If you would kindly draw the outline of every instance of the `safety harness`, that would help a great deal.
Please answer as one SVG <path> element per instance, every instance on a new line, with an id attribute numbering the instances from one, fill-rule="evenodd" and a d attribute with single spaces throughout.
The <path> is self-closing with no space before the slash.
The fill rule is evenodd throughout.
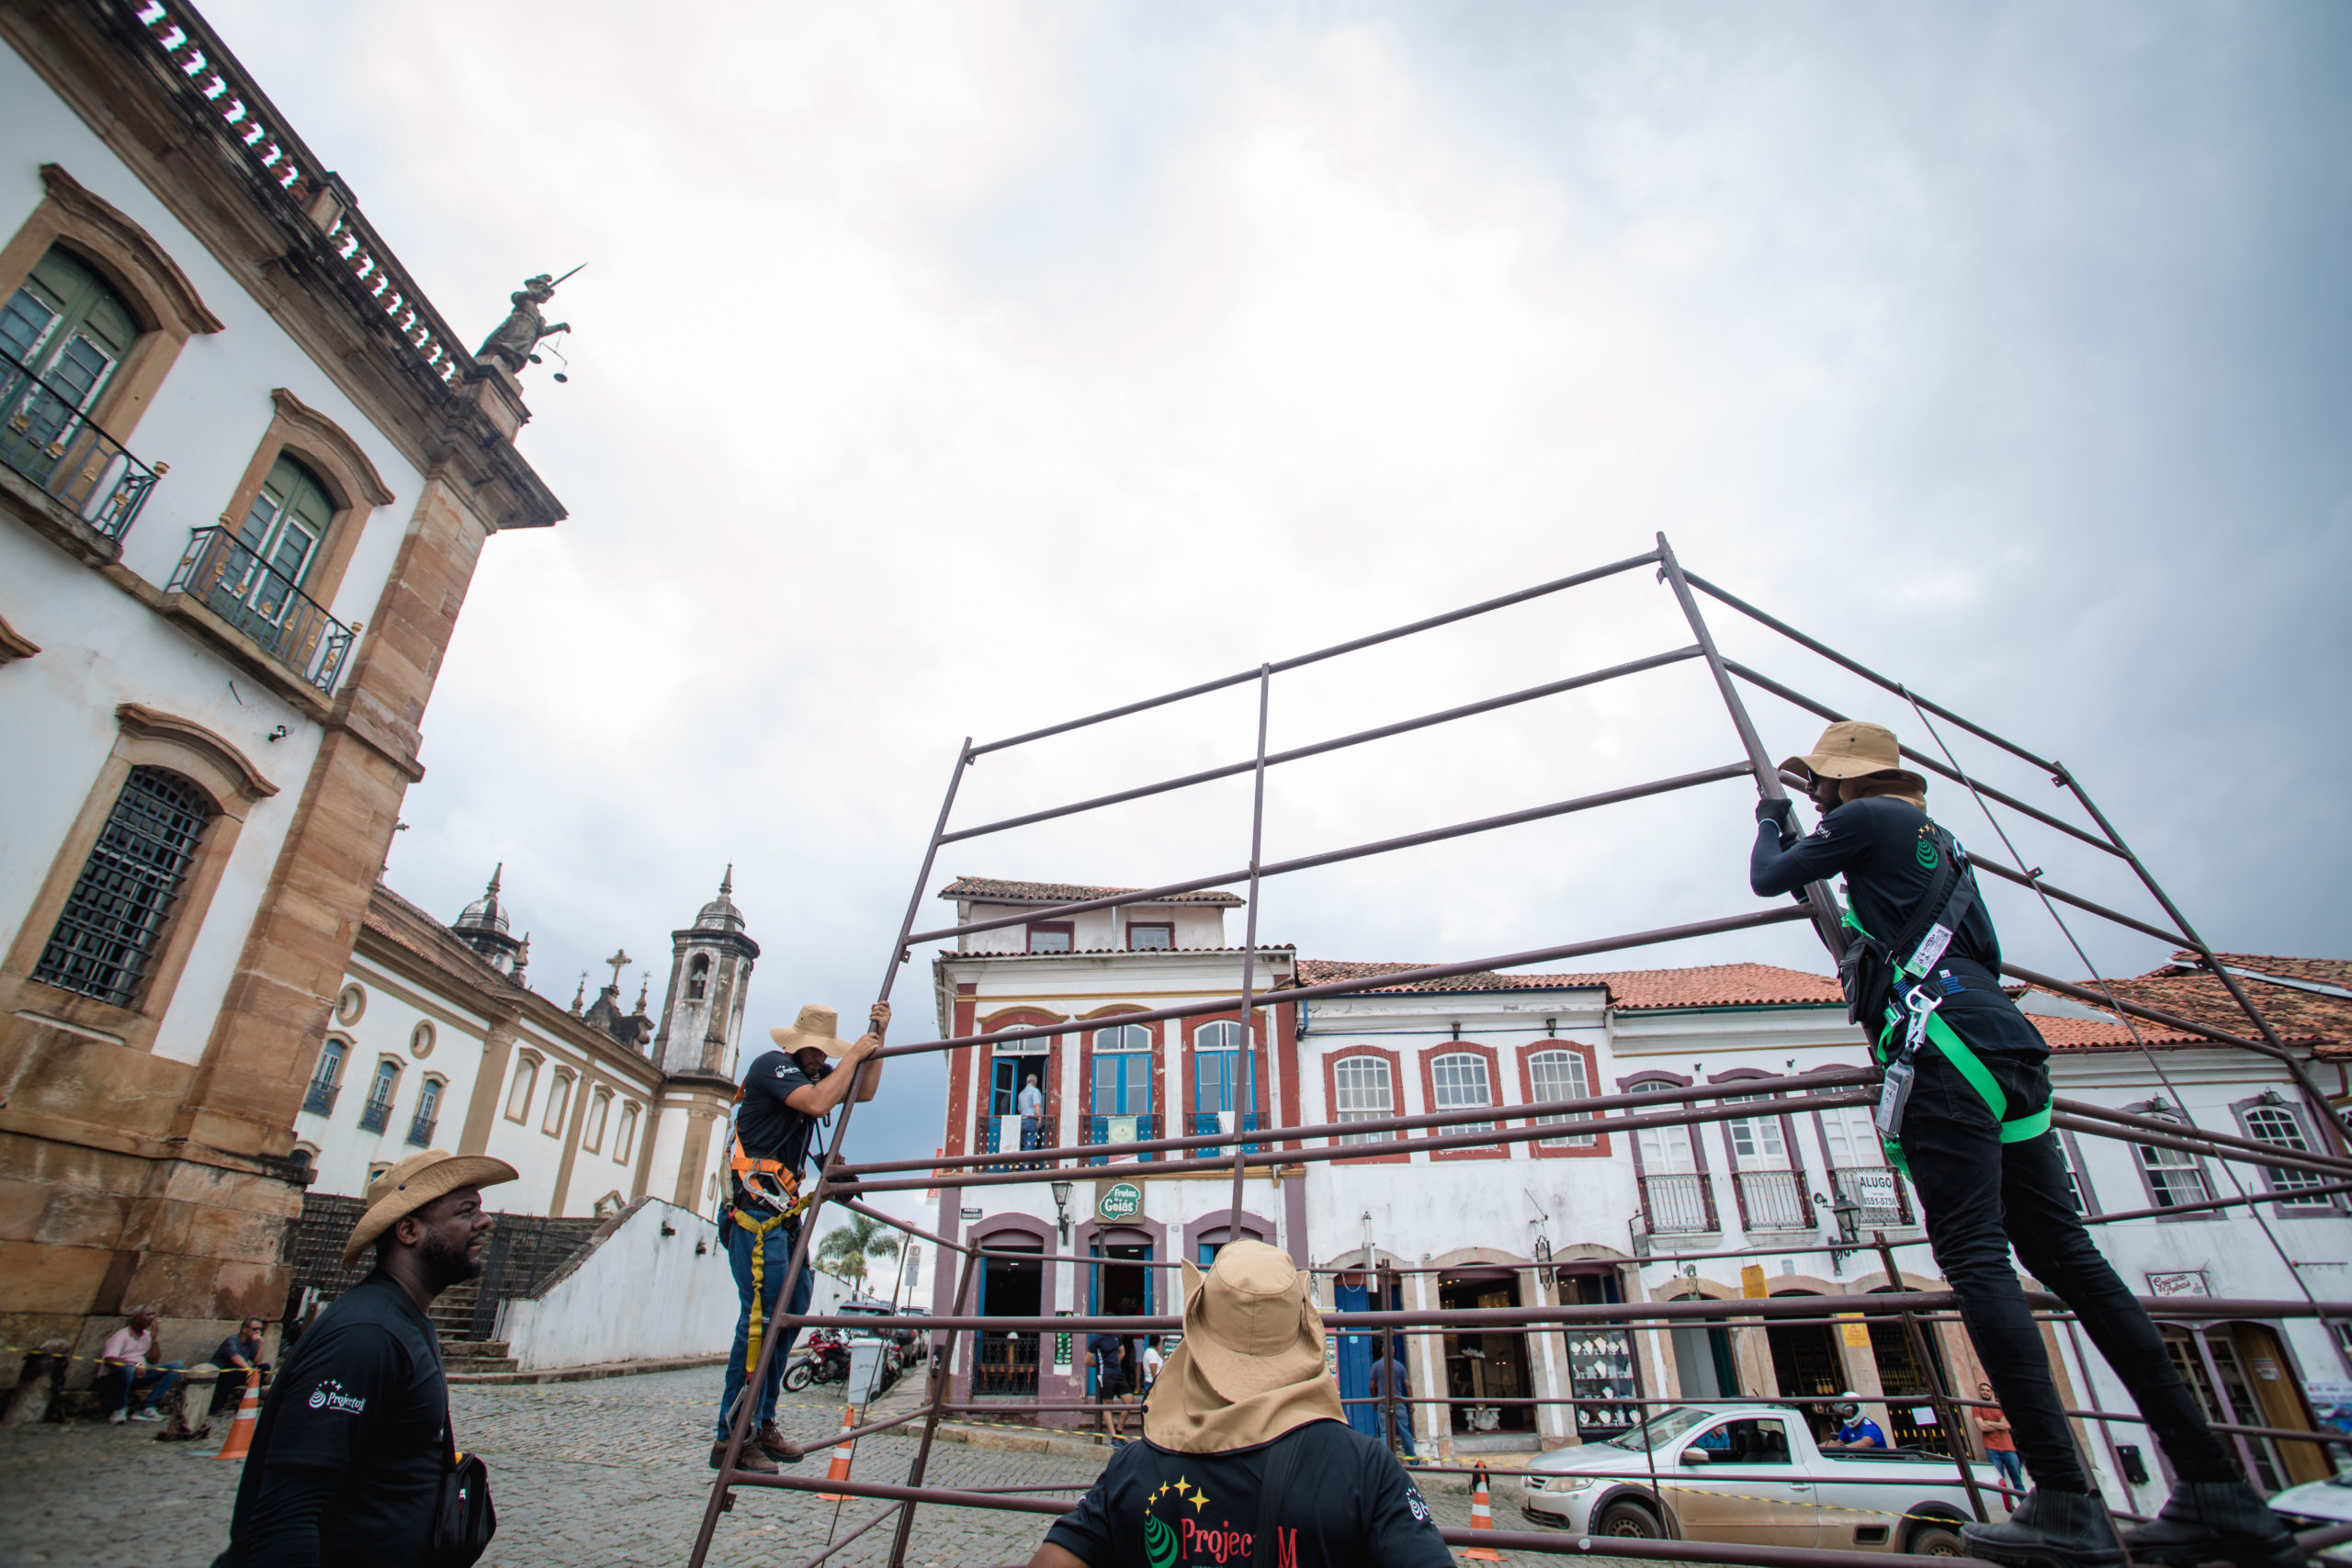
<path id="1" fill-rule="evenodd" d="M 1841 919 L 1850 937 L 1839 975 L 1852 1021 L 1872 1021 L 1873 1054 L 1885 1070 L 1874 1122 L 1894 1167 L 1908 1175 L 1899 1136 L 1920 1048 L 1931 1045 L 1951 1063 L 1994 1113 L 2003 1144 L 2034 1139 L 2051 1127 L 2052 1103 L 2012 1117 L 2006 1092 L 1977 1054 L 1938 1013 L 1943 998 L 1929 993 L 1926 981 L 1977 900 L 1977 886 L 1962 847 L 1947 830 L 1930 821 L 1922 825 L 1914 854 L 1934 874 L 1928 889 L 1900 937 L 1891 942 L 1873 937 L 1848 907 Z"/>
<path id="2" fill-rule="evenodd" d="M 768 1234 L 799 1215 L 813 1199 L 814 1191 L 803 1195 L 800 1173 L 782 1161 L 749 1156 L 738 1129 L 733 1130 L 728 1164 L 741 1199 L 729 1206 L 733 1223 L 751 1234 L 754 1242 L 751 1256 L 752 1286 L 744 1371 L 747 1385 L 758 1368 L 764 1326 L 764 1244 Z M 765 1218 L 753 1218 L 746 1205 L 765 1211 Z M 743 1093 L 739 1086 L 735 1098 L 739 1110 Z"/>

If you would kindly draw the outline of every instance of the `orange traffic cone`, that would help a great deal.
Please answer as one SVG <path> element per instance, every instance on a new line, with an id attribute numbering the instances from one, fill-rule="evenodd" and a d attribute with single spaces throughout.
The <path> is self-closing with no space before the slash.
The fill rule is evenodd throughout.
<path id="1" fill-rule="evenodd" d="M 1489 1482 L 1486 1467 L 1480 1463 L 1474 1470 L 1470 1529 L 1474 1530 L 1493 1530 L 1495 1527 L 1492 1520 L 1489 1495 Z M 1466 1560 L 1483 1562 L 1504 1562 L 1503 1554 L 1486 1546 L 1464 1549 L 1463 1555 Z"/>
<path id="2" fill-rule="evenodd" d="M 854 1405 L 845 1405 L 842 1431 L 843 1435 L 833 1450 L 826 1479 L 828 1483 L 845 1482 L 849 1477 L 854 1441 L 845 1436 L 854 1427 Z M 840 1502 L 848 1500 L 846 1494 L 818 1494 L 821 1500 Z"/>
<path id="3" fill-rule="evenodd" d="M 214 1457 L 220 1460 L 243 1460 L 248 1454 L 258 1420 L 260 1372 L 256 1370 L 246 1373 L 246 1384 L 240 1407 L 228 1430 L 222 1448 Z"/>

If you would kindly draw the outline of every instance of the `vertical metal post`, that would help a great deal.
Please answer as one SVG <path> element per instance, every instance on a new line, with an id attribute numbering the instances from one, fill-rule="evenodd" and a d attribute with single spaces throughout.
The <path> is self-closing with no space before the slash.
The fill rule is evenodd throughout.
<path id="1" fill-rule="evenodd" d="M 1746 751 L 1761 796 L 1767 799 L 1787 799 L 1776 765 L 1770 757 L 1738 694 L 1732 677 L 1698 608 L 1687 581 L 1663 532 L 1657 535 L 1661 577 L 1669 583 L 1699 644 Z M 1833 958 L 1842 958 L 1845 945 L 1838 906 L 1825 883 L 1808 884 L 1806 897 L 1818 934 Z"/>
<path id="2" fill-rule="evenodd" d="M 797 1327 L 798 1319 L 782 1312 L 766 1325 L 760 1359 L 745 1381 L 743 1394 L 732 1415 L 729 1438 L 689 1561 L 689 1568 L 703 1568 L 719 1514 L 731 1506 L 731 1487 L 740 1453 L 760 1401 L 758 1391 L 787 1328 Z M 971 761 L 971 739 L 967 735 L 961 746 L 899 931 L 881 981 L 877 1000 L 887 1000 L 908 954 L 907 946 L 965 771 Z M 857 1100 L 854 1086 L 842 1103 L 833 1135 L 821 1161 L 808 1207 L 803 1213 L 777 1294 L 779 1307 L 791 1300 L 794 1283 L 807 1265 L 809 1248 L 841 1156 Z"/>
<path id="3" fill-rule="evenodd" d="M 952 1385 L 953 1349 L 956 1336 L 954 1331 L 943 1331 L 933 1337 L 932 1364 L 927 1372 L 929 1413 L 905 1485 L 918 1487 L 922 1486 L 943 1404 Z M 973 1244 L 966 1256 L 956 1294 L 952 1314 L 959 1316 L 965 1314 L 973 1280 L 984 1264 L 980 1245 Z M 888 1568 L 902 1568 L 917 1505 L 908 1499 L 898 1521 Z M 977 1347 L 978 1330 L 972 1333 Z"/>
<path id="4" fill-rule="evenodd" d="M 1645 1377 L 1643 1371 L 1642 1344 L 1636 1337 L 1643 1328 L 1630 1316 L 1625 1325 L 1630 1368 L 1635 1386 L 1637 1427 L 1651 1418 L 1654 1413 L 1648 1400 Z M 1653 1500 L 1657 1509 L 1659 1529 L 1665 1540 L 1679 1539 L 1671 1510 L 1667 1506 L 1657 1473 L 1656 1444 L 1645 1441 L 1644 1445 Z M 1640 1285 L 1639 1268 L 1637 1263 L 1634 1268 L 1635 1282 Z M 1647 1292 L 1645 1285 L 1642 1292 L 1646 1298 Z"/>
<path id="5" fill-rule="evenodd" d="M 1254 1022 L 1252 1006 L 1261 852 L 1267 739 L 1272 665 L 1261 663 L 1250 839 L 1240 1017 L 1240 1067 L 1243 1085 L 1252 1091 L 1238 1098 L 1246 1100 L 1254 1095 Z M 1244 1191 L 1246 1140 L 1238 1139 L 1233 1147 L 1233 1167 L 1227 1241 L 1238 1240 Z M 1247 1113 L 1237 1111 L 1237 1134 L 1242 1131 Z"/>
<path id="6" fill-rule="evenodd" d="M 1960 1478 L 1979 1523 L 1991 1521 L 1969 1455 L 1966 1433 L 1958 1410 L 1950 1397 L 1916 1313 L 1906 1310 L 1900 1314 L 1912 1351 L 1930 1391 L 1931 1402 L 1948 1435 Z M 1891 1247 L 1882 1231 L 1871 1233 L 1891 1289 L 1903 1289 L 1903 1280 Z"/>

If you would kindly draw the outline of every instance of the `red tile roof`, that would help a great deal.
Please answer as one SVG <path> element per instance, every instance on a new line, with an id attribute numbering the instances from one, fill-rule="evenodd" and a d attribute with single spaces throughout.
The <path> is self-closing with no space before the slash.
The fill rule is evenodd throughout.
<path id="1" fill-rule="evenodd" d="M 2175 953 L 2173 964 L 2139 976 L 2084 981 L 2086 988 L 2108 988 L 2119 999 L 2159 1010 L 2244 1036 L 2259 1034 L 2220 978 L 2204 969 L 2198 954 L 2187 952 Z M 2239 982 L 2283 1042 L 2311 1047 L 2319 1055 L 2333 1057 L 2352 1055 L 2352 998 L 2340 998 L 2239 974 Z M 2352 989 L 2352 962 L 2245 954 L 2220 954 L 2222 961 L 2234 970 L 2249 970 Z"/>
<path id="2" fill-rule="evenodd" d="M 2028 1018 L 2053 1051 L 2133 1048 L 2135 1043 L 2132 1032 L 2121 1024 L 2101 1021 L 2027 1014 Z M 2142 1022 L 2138 1039 L 2151 1045 L 2174 1046 L 2211 1043 L 2201 1036 Z"/>
<path id="3" fill-rule="evenodd" d="M 1037 882 L 958 876 L 936 895 L 942 899 L 963 899 L 979 902 L 1028 903 L 1049 905 L 1077 903 L 1144 891 L 1136 888 L 1053 884 Z M 1204 904 L 1220 907 L 1241 907 L 1245 900 L 1234 895 L 1210 889 L 1163 896 L 1148 902 Z"/>
<path id="4" fill-rule="evenodd" d="M 1465 992 L 1604 988 L 1619 1010 L 1719 1007 L 1800 1005 L 1843 1005 L 1842 993 L 1834 978 L 1760 964 L 1738 963 L 1680 968 L 1569 974 L 1476 973 L 1428 982 L 1374 988 L 1374 994 L 1434 994 Z M 1402 972 L 1421 964 L 1301 959 L 1296 974 L 1301 986 Z"/>

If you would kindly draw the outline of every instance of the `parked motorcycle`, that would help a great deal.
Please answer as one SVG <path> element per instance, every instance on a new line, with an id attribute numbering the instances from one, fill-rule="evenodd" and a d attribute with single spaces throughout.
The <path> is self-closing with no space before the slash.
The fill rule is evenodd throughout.
<path id="1" fill-rule="evenodd" d="M 845 1338 L 821 1330 L 811 1330 L 804 1342 L 804 1348 L 795 1351 L 782 1377 L 783 1388 L 796 1393 L 820 1382 L 845 1382 L 849 1375 L 850 1359 Z"/>

